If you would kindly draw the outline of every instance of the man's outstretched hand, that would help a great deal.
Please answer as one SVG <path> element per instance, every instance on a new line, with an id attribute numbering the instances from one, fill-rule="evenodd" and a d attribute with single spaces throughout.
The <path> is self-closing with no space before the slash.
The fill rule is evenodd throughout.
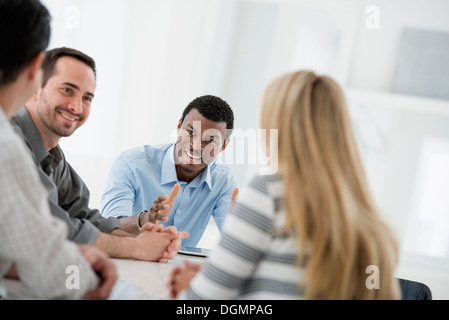
<path id="1" fill-rule="evenodd" d="M 158 197 L 153 203 L 153 204 L 147 213 L 145 213 L 141 219 L 141 223 L 142 225 L 149 222 L 157 225 L 160 221 L 164 222 L 168 220 L 167 216 L 174 203 L 175 199 L 179 192 L 181 187 L 179 183 L 176 183 L 169 195 L 165 194 Z"/>

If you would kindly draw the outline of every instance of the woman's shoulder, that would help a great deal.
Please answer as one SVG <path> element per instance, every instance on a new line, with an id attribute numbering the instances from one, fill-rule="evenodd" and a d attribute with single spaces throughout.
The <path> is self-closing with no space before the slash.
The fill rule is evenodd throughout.
<path id="1" fill-rule="evenodd" d="M 282 186 L 283 184 L 281 178 L 278 174 L 264 175 L 259 174 L 252 177 L 249 182 L 248 185 L 249 188 L 255 189 L 260 192 L 269 195 L 278 195 L 282 190 Z"/>

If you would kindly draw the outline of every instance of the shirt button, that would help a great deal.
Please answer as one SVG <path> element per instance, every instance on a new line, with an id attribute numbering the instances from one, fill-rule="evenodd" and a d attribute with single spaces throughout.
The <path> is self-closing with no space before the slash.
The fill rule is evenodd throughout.
<path id="1" fill-rule="evenodd" d="M 178 216 L 181 212 L 179 209 L 177 212 Z"/>

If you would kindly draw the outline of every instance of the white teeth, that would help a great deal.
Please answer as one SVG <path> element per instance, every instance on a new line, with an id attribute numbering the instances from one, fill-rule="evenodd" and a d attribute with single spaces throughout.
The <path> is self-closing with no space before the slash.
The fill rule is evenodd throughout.
<path id="1" fill-rule="evenodd" d="M 61 114 L 62 116 L 67 119 L 71 121 L 75 121 L 77 119 L 73 118 L 72 118 L 62 113 Z"/>
<path id="2" fill-rule="evenodd" d="M 199 156 L 195 156 L 189 152 L 187 151 L 186 150 L 186 154 L 191 158 L 194 160 L 199 160 L 202 158 Z"/>

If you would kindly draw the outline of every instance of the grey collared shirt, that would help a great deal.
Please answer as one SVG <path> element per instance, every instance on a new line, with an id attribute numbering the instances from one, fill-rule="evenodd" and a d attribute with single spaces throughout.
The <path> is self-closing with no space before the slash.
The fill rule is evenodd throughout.
<path id="1" fill-rule="evenodd" d="M 108 218 L 102 217 L 98 209 L 89 209 L 89 202 L 90 194 L 86 185 L 81 178 L 66 160 L 63 152 L 59 145 L 48 151 L 45 146 L 39 133 L 27 109 L 25 107 L 12 117 L 11 122 L 16 132 L 22 137 L 29 148 L 34 161 L 38 168 L 39 176 L 49 195 L 50 208 L 53 215 L 60 218 L 65 221 L 69 228 L 68 240 L 69 239 L 77 243 L 82 243 L 91 244 L 96 240 L 101 232 L 110 233 L 115 229 L 120 227 L 120 223 L 118 219 L 113 217 Z"/>

